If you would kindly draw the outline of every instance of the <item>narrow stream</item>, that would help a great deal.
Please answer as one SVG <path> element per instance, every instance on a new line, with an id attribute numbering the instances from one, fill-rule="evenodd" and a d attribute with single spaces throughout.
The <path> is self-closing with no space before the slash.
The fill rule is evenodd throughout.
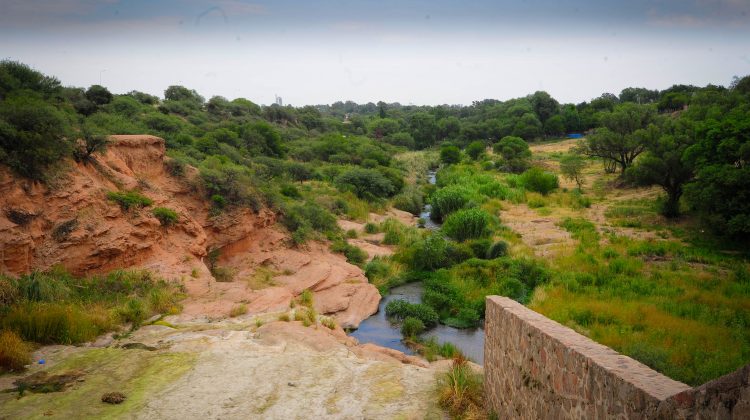
<path id="1" fill-rule="evenodd" d="M 421 303 L 423 288 L 421 283 L 412 283 L 391 289 L 390 294 L 382 298 L 377 313 L 363 321 L 358 329 L 349 334 L 362 343 L 371 343 L 401 351 L 407 354 L 415 354 L 401 340 L 400 326 L 390 323 L 385 314 L 385 307 L 390 301 L 400 299 L 406 300 L 412 303 Z M 465 356 L 479 364 L 483 364 L 484 332 L 483 328 L 460 329 L 440 324 L 420 335 L 424 338 L 435 337 L 439 343 L 450 342 L 460 349 Z M 425 229 L 437 229 L 441 226 L 430 219 L 430 205 L 426 204 L 420 216 L 425 220 Z M 436 183 L 435 171 L 429 171 L 427 180 L 432 184 Z"/>

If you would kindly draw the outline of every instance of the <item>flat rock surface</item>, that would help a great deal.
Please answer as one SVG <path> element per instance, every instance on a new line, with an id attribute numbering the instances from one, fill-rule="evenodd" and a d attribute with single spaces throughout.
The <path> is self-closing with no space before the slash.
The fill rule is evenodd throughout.
<path id="1" fill-rule="evenodd" d="M 444 418 L 444 414 L 435 404 L 434 388 L 436 375 L 445 369 L 445 364 L 429 364 L 423 360 L 369 344 L 359 345 L 339 328 L 331 330 L 321 325 L 306 327 L 296 322 L 270 322 L 258 328 L 254 316 L 220 322 L 190 321 L 173 328 L 156 325 L 144 327 L 116 344 L 137 343 L 157 348 L 153 351 L 115 347 L 104 349 L 58 346 L 43 348 L 38 355 L 49 359 L 45 367 L 36 366 L 27 374 L 45 370 L 56 375 L 74 369 L 84 372 L 83 380 L 70 385 L 63 393 L 30 394 L 18 399 L 15 393 L 0 393 L 0 418 L 106 418 L 173 419 L 179 418 L 224 419 L 242 418 L 295 419 L 325 418 L 348 419 L 374 418 L 401 419 Z M 122 404 L 115 406 L 100 402 L 102 392 L 122 392 L 127 398 Z M 8 389 L 12 377 L 6 376 L 0 387 Z"/>

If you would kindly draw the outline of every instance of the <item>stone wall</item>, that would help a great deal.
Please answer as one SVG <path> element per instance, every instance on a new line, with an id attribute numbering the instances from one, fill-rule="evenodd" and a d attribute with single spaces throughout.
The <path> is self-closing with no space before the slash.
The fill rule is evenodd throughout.
<path id="1" fill-rule="evenodd" d="M 695 389 L 667 377 L 630 358 L 591 340 L 539 314 L 508 298 L 493 296 L 487 298 L 487 307 L 485 319 L 485 392 L 489 408 L 501 418 L 546 419 L 577 418 L 615 418 L 628 419 L 651 418 L 745 418 L 750 400 L 750 366 Z M 717 417 L 719 411 L 726 416 Z"/>

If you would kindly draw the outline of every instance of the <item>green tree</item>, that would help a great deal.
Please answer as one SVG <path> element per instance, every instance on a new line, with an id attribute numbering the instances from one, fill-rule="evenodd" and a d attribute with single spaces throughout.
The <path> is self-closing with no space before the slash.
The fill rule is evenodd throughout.
<path id="1" fill-rule="evenodd" d="M 601 158 L 606 161 L 610 161 L 620 167 L 621 174 L 625 173 L 626 169 L 631 165 L 637 156 L 644 152 L 649 132 L 643 130 L 656 120 L 656 111 L 650 106 L 627 103 L 618 106 L 613 112 L 603 113 L 600 118 L 602 126 L 593 134 L 588 136 L 581 146 L 579 151 L 588 156 Z"/>
<path id="2" fill-rule="evenodd" d="M 410 116 L 408 122 L 410 132 L 415 141 L 418 148 L 424 148 L 429 147 L 435 144 L 437 135 L 437 125 L 433 115 L 423 112 L 418 112 Z"/>
<path id="3" fill-rule="evenodd" d="M 546 135 L 551 136 L 561 136 L 565 134 L 565 125 L 563 117 L 560 115 L 554 115 L 547 120 L 544 124 L 544 131 Z"/>
<path id="4" fill-rule="evenodd" d="M 81 136 L 77 141 L 73 150 L 73 156 L 77 162 L 86 163 L 90 161 L 93 153 L 97 152 L 101 153 L 105 151 L 109 141 L 106 135 L 94 132 L 84 126 L 81 132 Z"/>
<path id="5" fill-rule="evenodd" d="M 571 153 L 563 156 L 560 161 L 560 168 L 561 172 L 565 178 L 575 181 L 579 191 L 581 191 L 584 184 L 584 178 L 583 171 L 586 165 L 585 160 L 580 155 Z"/>
<path id="6" fill-rule="evenodd" d="M 461 131 L 461 122 L 457 117 L 449 117 L 441 118 L 438 122 L 438 141 L 447 140 L 451 140 L 456 139 L 459 135 Z"/>
<path id="7" fill-rule="evenodd" d="M 695 142 L 689 133 L 693 130 L 682 121 L 665 120 L 661 127 L 651 126 L 648 130 L 656 132 L 649 137 L 646 146 L 646 151 L 627 172 L 628 177 L 641 185 L 659 185 L 667 193 L 667 198 L 663 205 L 662 214 L 671 218 L 679 216 L 679 201 L 683 193 L 683 186 L 694 178 L 694 167 L 684 159 L 685 152 Z"/>
<path id="8" fill-rule="evenodd" d="M 686 150 L 685 159 L 696 168 L 695 180 L 684 187 L 686 199 L 703 217 L 711 228 L 720 233 L 746 240 L 750 229 L 750 102 L 741 92 L 733 91 L 719 102 L 699 109 L 692 108 L 685 114 L 696 119 L 696 142 Z"/>
<path id="9" fill-rule="evenodd" d="M 104 87 L 100 85 L 92 85 L 86 90 L 85 95 L 87 99 L 98 106 L 105 105 L 111 102 L 114 96 Z"/>
<path id="10" fill-rule="evenodd" d="M 0 63 L 0 100 L 8 97 L 12 92 L 20 90 L 28 90 L 40 93 L 45 97 L 49 97 L 56 93 L 61 89 L 59 80 L 53 77 L 46 76 L 25 64 L 16 61 L 8 60 L 2 60 Z"/>
<path id="11" fill-rule="evenodd" d="M 53 106 L 42 100 L 31 96 L 8 98 L 0 102 L 0 161 L 8 165 L 20 175 L 34 179 L 42 179 L 47 168 L 61 159 L 70 155 L 71 148 L 70 135 L 70 126 L 64 115 Z"/>
<path id="12" fill-rule="evenodd" d="M 205 102 L 205 99 L 194 90 L 189 89 L 183 86 L 175 85 L 171 85 L 165 90 L 164 95 L 165 99 L 175 101 L 185 101 L 194 103 L 200 106 Z"/>
<path id="13" fill-rule="evenodd" d="M 397 192 L 392 182 L 377 170 L 355 167 L 340 174 L 336 179 L 336 183 L 340 188 L 353 191 L 358 197 L 366 199 L 383 198 L 391 196 Z"/>
<path id="14" fill-rule="evenodd" d="M 530 100 L 532 107 L 540 122 L 544 125 L 553 116 L 558 114 L 559 110 L 559 103 L 554 99 L 545 91 L 537 91 L 531 96 Z"/>
<path id="15" fill-rule="evenodd" d="M 398 120 L 387 118 L 380 118 L 372 121 L 369 125 L 369 131 L 372 137 L 379 139 L 390 136 L 400 131 L 400 124 Z"/>
<path id="16" fill-rule="evenodd" d="M 279 132 L 269 123 L 262 121 L 244 124 L 240 131 L 240 138 L 247 150 L 254 153 L 277 157 L 283 157 L 285 153 Z"/>

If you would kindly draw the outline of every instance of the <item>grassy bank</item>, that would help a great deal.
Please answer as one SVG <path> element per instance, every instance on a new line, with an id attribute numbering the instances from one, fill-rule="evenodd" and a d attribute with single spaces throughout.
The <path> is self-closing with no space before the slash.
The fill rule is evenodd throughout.
<path id="1" fill-rule="evenodd" d="M 31 362 L 30 351 L 38 344 L 77 344 L 93 340 L 99 335 L 112 330 L 123 324 L 129 324 L 134 328 L 154 314 L 174 314 L 180 311 L 181 287 L 158 278 L 146 271 L 128 270 L 118 270 L 105 275 L 86 277 L 75 277 L 59 268 L 48 272 L 36 272 L 18 277 L 0 276 L 0 299 L 3 304 L 0 310 L 0 367 L 4 370 L 19 370 Z"/>

